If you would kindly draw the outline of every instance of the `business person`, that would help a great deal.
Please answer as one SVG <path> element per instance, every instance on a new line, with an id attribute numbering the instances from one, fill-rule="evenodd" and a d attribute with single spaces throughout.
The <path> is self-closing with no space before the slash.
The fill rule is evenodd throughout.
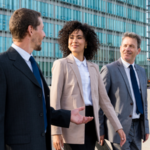
<path id="1" fill-rule="evenodd" d="M 117 115 L 122 125 L 124 130 L 127 137 L 127 141 L 122 148 L 118 145 L 120 138 L 116 133 L 112 126 L 101 110 L 100 111 L 100 123 L 101 141 L 102 143 L 104 138 L 108 139 L 112 144 L 113 150 L 141 150 L 141 139 L 147 140 L 149 136 L 149 128 L 147 112 L 147 80 L 145 70 L 134 62 L 137 55 L 141 52 L 140 43 L 141 45 L 141 37 L 136 34 L 131 32 L 125 32 L 122 38 L 122 42 L 120 48 L 121 57 L 116 61 L 105 66 L 101 70 L 101 76 L 103 80 L 106 90 Z"/>
<path id="2" fill-rule="evenodd" d="M 120 137 L 122 138 L 121 143 L 121 147 L 126 139 L 126 138 L 119 121 L 118 120 L 114 110 L 107 95 L 103 82 L 100 76 L 99 70 L 99 66 L 87 60 L 91 60 L 97 51 L 99 47 L 99 41 L 96 34 L 93 29 L 86 24 L 83 24 L 77 21 L 71 21 L 66 23 L 59 33 L 59 40 L 60 48 L 63 52 L 64 58 L 55 61 L 52 68 L 52 75 L 51 98 L 51 102 L 52 106 L 56 109 L 67 109 L 71 110 L 84 105 L 86 107 L 85 111 L 81 111 L 81 115 L 91 116 L 95 117 L 93 121 L 84 125 L 80 125 L 78 126 L 72 123 L 70 125 L 69 129 L 52 126 L 53 144 L 56 150 L 60 150 L 63 145 L 63 141 L 65 143 L 64 148 L 66 150 L 95 150 L 95 142 L 99 140 L 99 122 L 98 117 L 99 105 L 104 111 L 106 115 L 109 119 L 113 126 L 115 131 L 119 133 Z"/>
<path id="3" fill-rule="evenodd" d="M 63 110 L 59 110 L 55 111 L 50 105 L 49 98 L 49 89 L 40 70 L 37 65 L 32 55 L 33 50 L 41 51 L 41 43 L 45 35 L 43 28 L 43 24 L 42 19 L 40 13 L 29 9 L 21 8 L 23 9 L 16 10 L 10 18 L 9 27 L 13 39 L 13 43 L 11 47 L 5 52 L 0 55 L 0 150 L 51 150 L 51 130 L 50 126 L 51 124 L 64 127 L 69 127 L 70 121 L 78 124 L 85 123 L 93 119 L 90 117 L 83 117 L 78 113 L 84 109 L 83 107 L 71 111 Z"/>

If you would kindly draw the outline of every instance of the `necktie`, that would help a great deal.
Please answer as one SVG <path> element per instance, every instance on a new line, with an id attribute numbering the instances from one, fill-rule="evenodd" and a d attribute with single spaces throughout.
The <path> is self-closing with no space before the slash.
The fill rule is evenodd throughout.
<path id="1" fill-rule="evenodd" d="M 44 113 L 43 117 L 44 115 L 44 120 L 45 130 L 46 132 L 47 126 L 47 121 L 46 108 L 45 99 L 43 93 L 42 82 L 39 70 L 35 60 L 31 55 L 30 60 L 32 66 L 33 72 L 33 73 L 39 84 L 42 90 L 42 95 L 43 109 L 43 115 Z"/>
<path id="2" fill-rule="evenodd" d="M 135 73 L 133 69 L 133 66 L 131 65 L 129 66 L 130 70 L 130 74 L 132 86 L 135 98 L 136 102 L 137 110 L 136 108 L 136 113 L 139 114 L 139 113 L 143 114 L 143 106 L 141 94 L 139 90 L 136 78 Z"/>

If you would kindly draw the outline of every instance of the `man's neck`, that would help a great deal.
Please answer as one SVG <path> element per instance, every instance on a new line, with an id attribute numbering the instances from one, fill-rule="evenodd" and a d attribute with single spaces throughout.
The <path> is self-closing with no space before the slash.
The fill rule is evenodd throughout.
<path id="1" fill-rule="evenodd" d="M 17 46 L 24 50 L 25 51 L 30 54 L 33 52 L 33 48 L 32 50 L 29 43 L 24 41 L 24 40 L 20 41 L 14 41 L 13 43 Z"/>
<path id="2" fill-rule="evenodd" d="M 122 61 L 123 61 L 131 65 L 135 63 L 133 62 L 135 61 L 129 62 L 125 60 L 121 57 Z"/>

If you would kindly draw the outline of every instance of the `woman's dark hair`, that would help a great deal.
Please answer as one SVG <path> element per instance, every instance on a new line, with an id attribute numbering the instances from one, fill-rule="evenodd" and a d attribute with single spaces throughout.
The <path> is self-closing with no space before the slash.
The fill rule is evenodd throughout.
<path id="1" fill-rule="evenodd" d="M 59 32 L 59 37 L 58 42 L 60 46 L 60 49 L 63 53 L 63 57 L 64 57 L 68 56 L 71 52 L 68 47 L 68 42 L 69 36 L 73 31 L 77 30 L 81 30 L 83 33 L 85 39 L 87 43 L 87 47 L 84 51 L 84 55 L 87 60 L 91 60 L 94 56 L 97 51 L 97 49 L 98 49 L 100 45 L 99 40 L 95 32 L 89 25 L 80 23 L 79 21 L 70 21 L 68 22 L 64 25 L 64 26 Z"/>

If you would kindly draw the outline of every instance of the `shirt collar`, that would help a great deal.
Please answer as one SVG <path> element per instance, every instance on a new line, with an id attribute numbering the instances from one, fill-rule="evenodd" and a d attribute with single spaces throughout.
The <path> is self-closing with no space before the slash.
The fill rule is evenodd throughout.
<path id="1" fill-rule="evenodd" d="M 86 60 L 85 56 L 83 61 L 81 61 L 74 56 L 73 56 L 78 67 L 79 65 L 79 68 L 82 63 L 85 67 L 86 65 L 87 67 Z"/>
<path id="2" fill-rule="evenodd" d="M 134 63 L 132 64 L 131 64 L 122 59 L 122 58 L 121 56 L 121 60 L 123 64 L 124 68 L 129 68 L 130 65 L 132 65 L 134 69 Z"/>
<path id="3" fill-rule="evenodd" d="M 21 56 L 24 60 L 29 61 L 29 60 L 32 55 L 31 53 L 31 55 L 27 52 L 13 43 L 12 44 L 11 46 L 21 55 Z"/>

